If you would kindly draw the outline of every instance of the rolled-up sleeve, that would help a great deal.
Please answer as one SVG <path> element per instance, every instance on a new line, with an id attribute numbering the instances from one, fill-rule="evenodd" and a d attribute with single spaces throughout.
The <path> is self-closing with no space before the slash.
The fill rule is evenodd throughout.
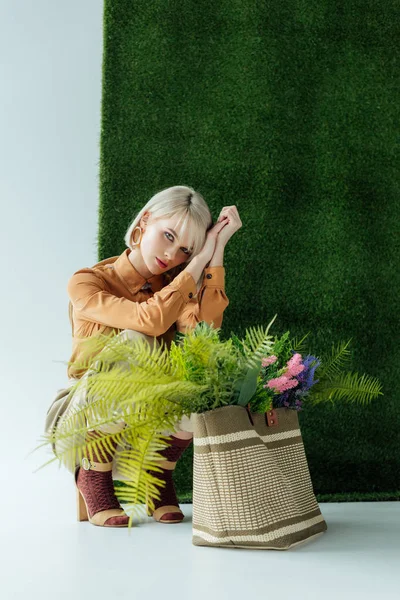
<path id="1" fill-rule="evenodd" d="M 75 312 L 81 318 L 119 329 L 134 329 L 150 336 L 158 336 L 164 334 L 178 318 L 182 311 L 196 293 L 196 284 L 191 274 L 183 270 L 171 283 L 143 302 L 136 302 L 123 297 L 119 297 L 108 291 L 105 281 L 92 270 L 76 272 L 69 280 L 67 286 L 67 291 Z"/>
<path id="2" fill-rule="evenodd" d="M 223 313 L 229 304 L 229 300 L 226 295 L 225 290 L 225 268 L 221 266 L 209 267 L 205 269 L 203 282 L 196 298 L 192 299 L 183 306 L 180 314 L 176 321 L 176 328 L 178 332 L 186 333 L 196 327 L 197 323 L 204 321 L 216 328 L 221 327 L 223 319 Z"/>

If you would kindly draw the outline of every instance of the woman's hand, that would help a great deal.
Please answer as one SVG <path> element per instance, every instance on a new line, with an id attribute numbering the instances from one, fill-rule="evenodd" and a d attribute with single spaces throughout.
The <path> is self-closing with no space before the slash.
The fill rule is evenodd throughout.
<path id="1" fill-rule="evenodd" d="M 214 254 L 218 239 L 221 234 L 220 232 L 227 226 L 226 220 L 222 221 L 223 222 L 218 222 L 208 231 L 205 243 L 202 249 L 198 255 L 199 260 L 209 263 L 212 258 Z"/>
<path id="2" fill-rule="evenodd" d="M 236 231 L 242 227 L 242 223 L 235 205 L 231 206 L 224 207 L 221 211 L 216 224 L 221 223 L 227 224 L 221 231 L 218 235 L 217 241 L 218 247 L 224 247 L 228 241 Z"/>

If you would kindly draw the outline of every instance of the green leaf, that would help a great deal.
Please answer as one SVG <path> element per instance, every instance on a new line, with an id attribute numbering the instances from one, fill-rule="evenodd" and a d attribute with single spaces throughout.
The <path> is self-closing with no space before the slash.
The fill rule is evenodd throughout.
<path id="1" fill-rule="evenodd" d="M 356 402 L 365 405 L 369 403 L 380 395 L 383 395 L 381 383 L 375 378 L 365 375 L 360 376 L 358 373 L 341 373 L 329 379 L 327 378 L 322 379 L 311 388 L 306 403 L 314 405 L 325 401 L 329 401 L 333 403 L 338 400 L 344 400 L 348 402 Z"/>

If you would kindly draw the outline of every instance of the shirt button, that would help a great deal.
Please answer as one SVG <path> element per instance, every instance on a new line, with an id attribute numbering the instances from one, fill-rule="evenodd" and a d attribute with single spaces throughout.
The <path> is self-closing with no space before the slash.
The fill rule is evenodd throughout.
<path id="1" fill-rule="evenodd" d="M 207 273 L 206 278 L 211 279 L 212 278 L 212 274 L 208 274 Z"/>
<path id="2" fill-rule="evenodd" d="M 193 297 L 193 293 L 191 291 L 189 294 L 189 298 L 192 298 Z"/>

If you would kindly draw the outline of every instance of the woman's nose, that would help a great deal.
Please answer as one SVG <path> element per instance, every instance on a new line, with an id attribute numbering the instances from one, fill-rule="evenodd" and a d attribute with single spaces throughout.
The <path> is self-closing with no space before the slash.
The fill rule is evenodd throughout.
<path id="1" fill-rule="evenodd" d="M 173 262 L 175 259 L 176 261 L 176 253 L 180 250 L 167 250 L 164 254 L 166 260 L 168 260 L 168 262 Z"/>

